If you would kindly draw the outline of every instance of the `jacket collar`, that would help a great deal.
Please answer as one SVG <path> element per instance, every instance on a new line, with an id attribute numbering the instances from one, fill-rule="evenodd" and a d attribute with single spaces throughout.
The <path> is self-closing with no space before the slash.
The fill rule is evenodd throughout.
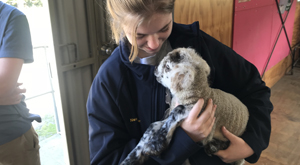
<path id="1" fill-rule="evenodd" d="M 129 60 L 130 50 L 126 43 L 127 41 L 122 40 L 120 43 L 120 47 L 119 52 L 121 60 L 125 66 L 126 65 L 134 74 L 135 72 L 134 76 L 138 78 L 140 80 L 146 81 L 150 81 L 149 79 L 153 78 L 154 77 L 149 75 L 153 74 L 154 70 L 155 67 L 150 65 L 146 65 L 132 62 L 132 64 Z"/>

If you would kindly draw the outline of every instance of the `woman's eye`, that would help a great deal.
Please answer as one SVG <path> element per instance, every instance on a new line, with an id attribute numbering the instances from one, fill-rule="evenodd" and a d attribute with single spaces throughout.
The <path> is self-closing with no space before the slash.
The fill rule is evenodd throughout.
<path id="1" fill-rule="evenodd" d="M 137 37 L 137 39 L 141 39 L 146 35 L 137 35 L 136 39 Z"/>
<path id="2" fill-rule="evenodd" d="M 164 28 L 166 29 L 163 29 L 159 32 L 165 32 L 169 30 L 169 28 Z"/>

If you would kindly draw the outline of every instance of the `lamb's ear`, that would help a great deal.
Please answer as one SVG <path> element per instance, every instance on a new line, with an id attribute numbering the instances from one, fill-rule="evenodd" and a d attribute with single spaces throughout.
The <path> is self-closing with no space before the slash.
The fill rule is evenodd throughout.
<path id="1" fill-rule="evenodd" d="M 182 90 L 184 90 L 190 86 L 191 86 L 194 80 L 195 76 L 195 69 L 191 67 L 186 67 L 183 69 L 176 69 L 176 70 L 171 76 L 171 86 L 170 88 L 171 92 L 178 92 Z"/>
<path id="2" fill-rule="evenodd" d="M 205 60 L 201 58 L 202 60 L 201 61 L 201 65 L 202 65 L 205 72 L 207 76 L 210 74 L 210 68 L 206 61 Z"/>

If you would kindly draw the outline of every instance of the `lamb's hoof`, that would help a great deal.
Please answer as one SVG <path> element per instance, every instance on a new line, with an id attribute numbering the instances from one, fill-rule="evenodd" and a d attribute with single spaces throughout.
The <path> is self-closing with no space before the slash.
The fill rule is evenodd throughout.
<path id="1" fill-rule="evenodd" d="M 209 143 L 210 144 L 205 145 L 204 148 L 205 151 L 207 155 L 211 156 L 218 151 L 218 148 L 215 146 Z"/>
<path id="2" fill-rule="evenodd" d="M 231 165 L 244 165 L 245 161 L 246 160 L 243 159 L 239 160 L 235 162 L 231 163 Z"/>
<path id="3" fill-rule="evenodd" d="M 225 141 L 221 141 L 217 139 L 214 139 L 208 143 L 204 146 L 205 152 L 210 156 L 220 150 L 224 150 L 224 149 L 228 148 L 228 147 L 230 143 L 229 141 L 223 142 Z"/>
<path id="4" fill-rule="evenodd" d="M 224 150 L 228 148 L 230 144 L 230 141 L 227 141 L 223 142 L 225 141 L 220 141 L 219 146 L 219 150 Z"/>

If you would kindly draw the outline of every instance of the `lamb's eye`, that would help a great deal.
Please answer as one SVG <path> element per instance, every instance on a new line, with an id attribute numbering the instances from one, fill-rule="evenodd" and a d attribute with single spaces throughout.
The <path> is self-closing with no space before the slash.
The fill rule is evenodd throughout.
<path id="1" fill-rule="evenodd" d="M 169 65 L 166 65 L 166 69 L 170 70 L 170 69 Z"/>
<path id="2" fill-rule="evenodd" d="M 170 72 L 170 70 L 171 70 L 169 65 L 168 64 L 165 66 L 165 70 L 166 74 L 168 72 Z"/>

